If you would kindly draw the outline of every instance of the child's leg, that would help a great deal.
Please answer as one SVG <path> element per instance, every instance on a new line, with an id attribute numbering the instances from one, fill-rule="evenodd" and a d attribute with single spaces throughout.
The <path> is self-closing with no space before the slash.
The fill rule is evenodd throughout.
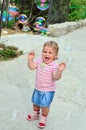
<path id="1" fill-rule="evenodd" d="M 48 107 L 44 108 L 43 106 L 42 110 L 42 114 L 39 122 L 38 125 L 39 128 L 44 128 L 46 125 L 47 117 L 49 112 L 49 108 Z"/>
<path id="2" fill-rule="evenodd" d="M 38 106 L 33 104 L 33 113 L 32 114 L 28 114 L 27 118 L 25 119 L 30 120 L 35 120 L 39 119 L 40 111 L 40 107 Z"/>

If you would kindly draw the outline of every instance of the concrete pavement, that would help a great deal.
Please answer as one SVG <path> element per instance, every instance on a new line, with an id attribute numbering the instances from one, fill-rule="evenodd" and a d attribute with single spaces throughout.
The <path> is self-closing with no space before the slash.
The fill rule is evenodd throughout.
<path id="1" fill-rule="evenodd" d="M 35 75 L 35 71 L 32 71 L 28 69 L 27 64 L 27 52 L 33 50 L 35 51 L 37 57 L 41 55 L 42 46 L 46 40 L 55 40 L 59 45 L 60 49 L 59 54 L 59 58 L 58 63 L 65 61 L 67 65 L 67 67 L 63 74 L 63 75 L 62 79 L 57 82 L 56 94 L 52 103 L 47 123 L 45 130 L 49 129 L 50 130 L 85 130 L 86 128 L 86 27 L 82 27 L 82 28 L 76 30 L 63 36 L 59 37 L 48 37 L 36 35 L 23 34 L 19 34 L 8 36 L 2 37 L 2 41 L 3 41 L 8 45 L 13 45 L 20 48 L 20 50 L 24 50 L 24 55 L 17 58 L 13 60 L 2 62 L 0 62 L 0 130 L 37 130 L 37 121 L 27 121 L 26 118 L 28 112 L 32 112 L 32 107 L 31 98 L 34 87 Z"/>

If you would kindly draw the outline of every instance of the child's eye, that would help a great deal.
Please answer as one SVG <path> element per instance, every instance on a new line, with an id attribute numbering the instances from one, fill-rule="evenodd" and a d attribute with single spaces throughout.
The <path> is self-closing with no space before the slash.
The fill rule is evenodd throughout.
<path id="1" fill-rule="evenodd" d="M 45 51 L 43 51 L 43 53 L 48 53 Z"/>
<path id="2" fill-rule="evenodd" d="M 49 54 L 52 54 L 52 52 L 49 52 Z"/>

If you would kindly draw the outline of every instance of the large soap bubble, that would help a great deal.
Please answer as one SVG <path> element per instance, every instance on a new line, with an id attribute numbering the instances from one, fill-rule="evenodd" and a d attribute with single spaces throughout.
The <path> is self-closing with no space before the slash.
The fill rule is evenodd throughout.
<path id="1" fill-rule="evenodd" d="M 49 1 L 47 0 L 38 0 L 37 4 L 37 8 L 41 10 L 47 10 L 49 7 Z"/>
<path id="2" fill-rule="evenodd" d="M 27 21 L 27 16 L 25 14 L 21 14 L 19 17 L 19 22 L 24 23 L 28 22 Z"/>
<path id="3" fill-rule="evenodd" d="M 34 30 L 39 31 L 37 30 L 41 30 L 39 29 L 44 26 L 45 22 L 45 18 L 41 17 L 40 17 L 36 18 L 36 19 L 34 23 Z"/>

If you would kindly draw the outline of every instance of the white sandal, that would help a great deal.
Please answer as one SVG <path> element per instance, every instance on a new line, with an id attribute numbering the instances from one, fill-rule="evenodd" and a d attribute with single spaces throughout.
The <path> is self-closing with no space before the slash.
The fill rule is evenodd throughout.
<path id="1" fill-rule="evenodd" d="M 39 129 L 40 128 L 44 128 L 46 125 L 47 117 L 41 116 L 40 120 L 38 124 Z"/>
<path id="2" fill-rule="evenodd" d="M 32 113 L 34 114 L 29 114 L 26 119 L 30 121 L 34 120 L 38 120 L 39 118 L 39 114 Z"/>

